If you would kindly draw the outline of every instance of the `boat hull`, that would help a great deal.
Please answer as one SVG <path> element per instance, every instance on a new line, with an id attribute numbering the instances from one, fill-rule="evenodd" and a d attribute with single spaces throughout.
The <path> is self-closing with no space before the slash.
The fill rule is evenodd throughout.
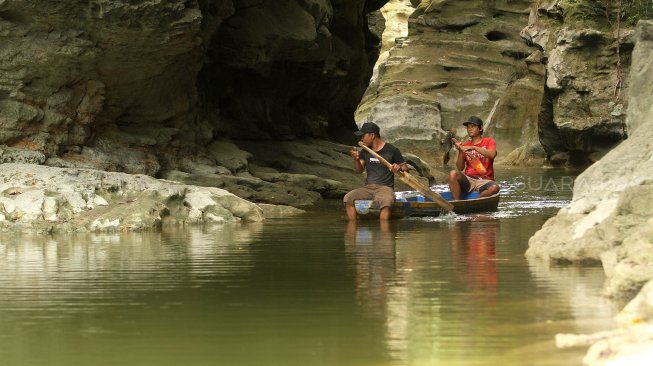
<path id="1" fill-rule="evenodd" d="M 443 212 L 442 208 L 436 203 L 419 196 L 408 200 L 396 201 L 391 208 L 391 215 L 394 218 L 409 217 L 437 217 Z M 453 206 L 453 211 L 457 214 L 464 214 L 497 211 L 500 198 L 500 193 L 493 196 L 460 200 L 449 200 Z M 372 200 L 357 200 L 355 204 L 357 212 L 362 215 L 373 215 L 378 216 L 379 207 Z"/>

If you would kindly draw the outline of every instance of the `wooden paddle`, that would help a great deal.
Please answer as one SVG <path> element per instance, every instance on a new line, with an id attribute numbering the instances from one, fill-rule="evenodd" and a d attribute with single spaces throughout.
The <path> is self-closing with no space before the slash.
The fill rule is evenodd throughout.
<path id="1" fill-rule="evenodd" d="M 451 211 L 453 209 L 453 205 L 442 197 L 437 193 L 432 191 L 427 185 L 425 185 L 407 172 L 400 171 L 396 173 L 402 181 L 422 194 L 438 204 L 442 208 L 447 211 Z M 392 165 L 380 155 L 367 146 L 362 141 L 358 141 L 358 145 L 365 149 L 387 167 L 391 169 Z"/>

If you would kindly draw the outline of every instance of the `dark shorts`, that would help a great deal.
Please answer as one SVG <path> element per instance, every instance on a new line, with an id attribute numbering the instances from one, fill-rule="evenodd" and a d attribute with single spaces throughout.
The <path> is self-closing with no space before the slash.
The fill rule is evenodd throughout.
<path id="1" fill-rule="evenodd" d="M 472 177 L 461 173 L 458 180 L 459 180 L 461 188 L 461 192 L 470 193 L 475 191 L 481 193 L 486 190 L 493 186 L 499 186 L 496 182 L 492 180 Z"/>
<path id="2" fill-rule="evenodd" d="M 395 196 L 393 188 L 384 185 L 370 184 L 360 188 L 355 189 L 346 194 L 343 199 L 343 203 L 353 206 L 355 200 L 372 200 L 379 204 L 380 208 L 392 206 L 395 200 Z"/>

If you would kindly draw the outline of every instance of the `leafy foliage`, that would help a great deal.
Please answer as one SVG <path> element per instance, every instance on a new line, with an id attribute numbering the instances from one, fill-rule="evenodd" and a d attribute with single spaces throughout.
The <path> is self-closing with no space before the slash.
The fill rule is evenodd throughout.
<path id="1" fill-rule="evenodd" d="M 649 19 L 653 18 L 653 0 L 621 0 L 621 19 L 625 24 L 630 25 L 635 25 L 639 20 L 644 19 Z"/>

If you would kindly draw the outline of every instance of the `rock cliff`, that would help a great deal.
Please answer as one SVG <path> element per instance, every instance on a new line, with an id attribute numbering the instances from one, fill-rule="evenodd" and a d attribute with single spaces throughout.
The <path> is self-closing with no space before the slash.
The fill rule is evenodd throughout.
<path id="1" fill-rule="evenodd" d="M 500 157 L 513 164 L 540 163 L 546 155 L 553 162 L 585 164 L 597 159 L 627 135 L 624 98 L 632 45 L 632 30 L 609 23 L 615 8 L 599 1 L 581 0 L 514 1 L 393 0 L 384 13 L 389 17 L 394 14 L 406 24 L 386 26 L 378 11 L 388 0 L 306 0 L 76 1 L 49 3 L 33 0 L 18 1 L 2 0 L 0 4 L 0 144 L 5 152 L 1 161 L 37 163 L 55 167 L 86 168 L 206 182 L 219 180 L 221 187 L 260 186 L 259 179 L 270 183 L 257 167 L 271 168 L 278 173 L 311 174 L 333 173 L 330 169 L 284 170 L 291 162 L 269 167 L 264 154 L 244 150 L 245 140 L 269 141 L 269 152 L 278 142 L 310 137 L 351 144 L 355 110 L 358 121 L 373 119 L 381 124 L 385 137 L 410 153 L 418 154 L 431 166 L 440 166 L 440 141 L 451 127 L 464 136 L 459 122 L 473 113 L 487 120 L 486 132 L 499 140 Z M 387 28 L 385 43 L 391 46 L 367 88 L 379 51 L 380 33 Z M 339 192 L 358 181 L 350 175 L 340 188 L 325 191 Z M 295 195 L 314 196 L 304 187 L 297 187 Z M 341 157 L 343 149 L 335 145 L 330 158 Z M 312 166 L 329 164 L 317 157 Z M 292 199 L 278 203 L 295 204 Z"/>
<path id="2" fill-rule="evenodd" d="M 417 6 L 408 19 L 408 35 L 397 39 L 386 60 L 378 66 L 378 78 L 371 83 L 357 111 L 357 121 L 373 120 L 379 123 L 386 132 L 385 137 L 403 148 L 414 150 L 434 165 L 440 165 L 439 158 L 444 151 L 438 151 L 441 140 L 449 129 L 455 128 L 460 136 L 465 135 L 461 123 L 470 115 L 478 115 L 487 121 L 486 131 L 497 137 L 504 135 L 502 149 L 509 152 L 508 143 L 514 148 L 537 137 L 537 118 L 543 93 L 544 69 L 536 55 L 542 54 L 520 37 L 520 31 L 527 25 L 530 1 L 413 1 Z"/>
<path id="3" fill-rule="evenodd" d="M 647 365 L 651 362 L 653 342 L 652 320 L 653 302 L 653 201 L 653 116 L 650 111 L 653 100 L 650 81 L 653 76 L 653 21 L 640 21 L 635 38 L 635 47 L 630 76 L 630 91 L 627 124 L 633 129 L 628 138 L 581 174 L 575 181 L 572 203 L 549 220 L 529 241 L 529 248 L 526 254 L 530 261 L 536 264 L 555 265 L 568 263 L 601 262 L 607 278 L 604 286 L 605 294 L 621 302 L 631 300 L 616 318 L 619 329 L 592 335 L 558 335 L 557 342 L 560 347 L 587 345 L 591 346 L 584 360 L 585 365 L 627 364 L 632 365 Z"/>
<path id="4" fill-rule="evenodd" d="M 597 160 L 627 136 L 628 130 L 625 119 L 629 69 L 633 30 L 624 23 L 617 25 L 615 15 L 621 11 L 613 2 L 581 0 L 509 1 L 480 1 L 418 0 L 410 2 L 416 7 L 408 20 L 408 35 L 397 39 L 386 60 L 379 65 L 377 79 L 373 79 L 357 111 L 357 121 L 374 120 L 389 130 L 388 137 L 402 147 L 414 149 L 434 165 L 438 165 L 442 152 L 440 142 L 446 132 L 454 128 L 459 136 L 466 135 L 459 123 L 472 114 L 482 117 L 487 123 L 486 132 L 498 141 L 499 159 L 508 164 L 567 164 L 585 166 Z"/>
<path id="5" fill-rule="evenodd" d="M 645 282 L 653 278 L 653 259 L 649 254 L 653 248 L 653 232 L 650 227 L 653 222 L 653 171 L 653 114 L 648 113 L 653 101 L 650 84 L 644 85 L 653 76 L 653 63 L 650 56 L 653 52 L 653 21 L 641 21 L 636 35 L 635 58 L 633 62 L 630 82 L 632 86 L 628 109 L 629 124 L 636 127 L 630 137 L 582 173 L 576 180 L 571 204 L 548 221 L 529 241 L 527 256 L 553 262 L 602 262 L 608 278 L 606 285 L 607 294 L 617 297 L 631 298 Z"/>
<path id="6" fill-rule="evenodd" d="M 583 164 L 596 160 L 637 126 L 623 122 L 633 31 L 610 23 L 610 15 L 617 10 L 607 2 L 584 0 L 529 1 L 525 0 L 465 1 L 437 0 L 393 0 L 385 15 L 395 14 L 407 24 L 397 28 L 377 12 L 388 0 L 226 0 L 80 1 L 56 2 L 0 0 L 0 162 L 40 164 L 60 168 L 90 169 L 137 174 L 226 189 L 252 201 L 297 206 L 339 196 L 361 181 L 351 170 L 346 144 L 351 144 L 356 120 L 374 119 L 381 125 L 384 137 L 411 154 L 411 161 L 427 180 L 434 177 L 428 166 L 439 166 L 442 150 L 437 150 L 445 131 L 453 128 L 463 136 L 460 121 L 473 113 L 487 121 L 486 132 L 499 140 L 500 154 L 508 163 L 541 164 L 546 155 L 551 161 Z M 380 35 L 386 28 L 385 44 L 393 44 L 367 89 L 379 51 Z"/>
<path id="7" fill-rule="evenodd" d="M 627 136 L 629 132 L 625 122 L 629 83 L 627 83 L 633 43 L 633 29 L 625 23 L 618 22 L 616 14 L 625 13 L 625 8 L 620 8 L 617 2 L 609 2 L 580 0 L 576 1 L 546 0 L 535 3 L 528 25 L 522 32 L 522 36 L 543 51 L 542 61 L 546 68 L 546 78 L 542 108 L 538 122 L 539 139 L 548 157 L 555 162 L 567 162 L 577 165 L 585 166 L 597 160 Z"/>
<path id="8" fill-rule="evenodd" d="M 379 38 L 369 30 L 367 16 L 386 2 L 377 0 L 254 0 L 78 1 L 56 2 L 0 0 L 0 162 L 41 164 L 54 167 L 91 169 L 147 175 L 225 188 L 254 201 L 296 205 L 309 204 L 320 198 L 340 196 L 347 188 L 358 184 L 359 178 L 341 171 L 351 171 L 346 147 L 336 143 L 296 144 L 296 154 L 285 154 L 278 141 L 314 137 L 352 143 L 354 126 L 353 113 L 368 82 L 378 51 Z M 267 144 L 265 148 L 251 143 L 253 139 Z M 241 146 L 254 146 L 252 151 L 241 150 Z M 340 182 L 326 178 L 339 176 Z M 284 161 L 285 156 L 299 161 Z"/>

